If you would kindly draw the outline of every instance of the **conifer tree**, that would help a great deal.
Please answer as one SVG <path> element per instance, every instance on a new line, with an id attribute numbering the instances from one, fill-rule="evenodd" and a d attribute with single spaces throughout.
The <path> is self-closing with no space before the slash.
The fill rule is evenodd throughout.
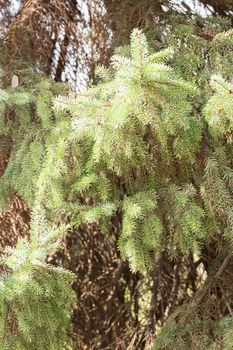
<path id="1" fill-rule="evenodd" d="M 128 260 L 132 270 L 147 274 L 166 255 L 170 261 L 177 261 L 177 280 L 184 280 L 189 271 L 181 269 L 179 262 L 191 258 L 208 273 L 206 280 L 195 280 L 191 295 L 183 301 L 178 297 L 183 291 L 182 283 L 173 289 L 162 316 L 155 326 L 160 327 L 171 313 L 155 342 L 154 349 L 218 349 L 231 347 L 232 291 L 226 266 L 231 263 L 232 247 L 232 79 L 231 66 L 232 30 L 221 32 L 228 23 L 220 18 L 205 25 L 213 28 L 212 38 L 207 40 L 197 34 L 194 26 L 180 25 L 162 38 L 164 47 L 155 53 L 149 46 L 144 34 L 136 29 L 132 32 L 130 47 L 119 48 L 112 58 L 110 69 L 99 67 L 98 72 L 99 82 L 85 93 L 75 96 L 64 88 L 40 75 L 22 73 L 22 85 L 15 89 L 1 90 L 2 121 L 1 133 L 13 142 L 11 156 L 4 174 L 1 179 L 1 202 L 6 205 L 11 193 L 17 192 L 33 210 L 42 211 L 42 227 L 35 216 L 30 243 L 22 240 L 4 261 L 12 271 L 8 282 L 3 282 L 3 305 L 9 302 L 4 289 L 12 286 L 12 299 L 16 298 L 16 308 L 9 311 L 15 313 L 11 320 L 18 320 L 15 346 L 26 349 L 34 334 L 38 334 L 37 348 L 61 348 L 65 346 L 66 339 L 60 344 L 55 339 L 61 325 L 55 319 L 53 315 L 59 312 L 66 323 L 73 299 L 65 300 L 69 292 L 68 283 L 72 275 L 43 264 L 46 255 L 50 250 L 50 241 L 60 237 L 60 231 L 46 229 L 43 209 L 50 223 L 69 217 L 73 225 L 94 224 L 107 235 L 112 228 L 114 216 L 120 215 L 121 221 L 118 243 L 122 258 Z M 40 296 L 50 286 L 47 303 L 53 322 L 49 330 L 51 340 L 44 344 L 37 330 L 45 324 L 44 311 Z M 24 309 L 17 309 L 17 286 L 14 279 L 24 276 L 32 278 L 19 285 L 22 295 L 20 302 L 29 294 L 35 297 L 32 307 L 32 316 Z M 12 329 L 9 325 L 2 338 L 3 346 L 8 347 L 12 340 Z M 2 326 L 4 330 L 8 310 L 3 307 Z M 206 260 L 206 251 L 213 249 L 212 261 Z M 38 269 L 42 272 L 40 284 L 34 272 Z M 41 315 L 41 321 L 34 312 L 39 304 Z M 4 118 L 9 110 L 14 114 L 11 120 Z M 28 326 L 30 316 L 34 321 L 35 328 Z M 19 270 L 16 261 L 19 257 L 23 258 Z M 218 311 L 214 318 L 214 305 L 218 305 Z M 64 301 L 68 309 L 61 308 Z M 58 304 L 52 306 L 55 297 Z"/>

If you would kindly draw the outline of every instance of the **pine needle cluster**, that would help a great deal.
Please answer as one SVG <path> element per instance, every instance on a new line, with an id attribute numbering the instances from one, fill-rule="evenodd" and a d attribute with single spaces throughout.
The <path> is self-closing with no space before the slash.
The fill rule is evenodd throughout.
<path id="1" fill-rule="evenodd" d="M 33 350 L 46 349 L 63 349 L 71 344 L 68 330 L 70 329 L 70 316 L 75 300 L 74 292 L 71 291 L 70 284 L 74 279 L 74 274 L 60 267 L 55 267 L 46 263 L 46 256 L 58 249 L 59 241 L 64 235 L 66 227 L 50 228 L 46 221 L 45 214 L 42 208 L 38 204 L 32 214 L 32 223 L 30 239 L 29 241 L 25 238 L 19 240 L 15 248 L 6 248 L 1 259 L 5 272 L 1 277 L 0 286 L 0 302 L 1 306 L 0 319 L 0 345 L 1 349 L 29 349 Z"/>

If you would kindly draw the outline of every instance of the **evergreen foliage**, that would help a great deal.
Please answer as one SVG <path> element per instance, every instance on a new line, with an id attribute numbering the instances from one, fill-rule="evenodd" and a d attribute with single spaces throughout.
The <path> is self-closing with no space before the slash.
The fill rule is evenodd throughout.
<path id="1" fill-rule="evenodd" d="M 165 251 L 171 260 L 191 254 L 199 258 L 206 243 L 218 244 L 218 250 L 224 257 L 232 254 L 233 201 L 232 194 L 232 111 L 233 107 L 231 73 L 232 64 L 230 51 L 233 43 L 232 32 L 219 33 L 224 24 L 221 20 L 212 27 L 216 30 L 210 41 L 196 35 L 194 28 L 179 26 L 175 33 L 170 33 L 164 39 L 165 45 L 168 40 L 173 47 L 153 53 L 143 33 L 136 29 L 132 32 L 130 48 L 117 49 L 109 69 L 99 68 L 99 83 L 76 97 L 65 92 L 64 87 L 38 75 L 32 76 L 22 73 L 22 82 L 18 89 L 1 90 L 1 134 L 12 142 L 11 156 L 4 174 L 1 179 L 1 202 L 6 204 L 12 193 L 17 192 L 34 209 L 35 217 L 33 223 L 30 243 L 21 240 L 4 262 L 14 272 L 3 280 L 1 328 L 7 330 L 2 337 L 3 347 L 34 348 L 62 349 L 66 341 L 65 336 L 56 337 L 63 323 L 67 324 L 68 317 L 73 301 L 68 285 L 72 277 L 68 272 L 43 264 L 46 255 L 51 249 L 50 243 L 60 236 L 60 230 L 49 230 L 42 215 L 41 223 L 36 216 L 39 204 L 39 213 L 44 207 L 48 220 L 53 221 L 69 216 L 73 225 L 96 223 L 107 234 L 111 227 L 113 217 L 119 214 L 121 218 L 121 229 L 118 245 L 122 257 L 128 260 L 132 270 L 148 271 Z M 154 349 L 220 349 L 219 342 L 229 348 L 232 341 L 230 333 L 231 322 L 226 312 L 221 311 L 213 322 L 211 313 L 207 315 L 203 314 L 202 307 L 206 299 L 198 295 L 171 315 L 154 345 Z M 50 328 L 46 327 L 50 340 L 45 345 L 41 337 L 33 337 L 47 322 L 46 309 L 51 315 L 52 323 Z M 214 276 L 214 266 L 203 288 L 202 293 L 218 287 L 220 275 Z M 15 330 L 15 326 L 6 325 L 6 319 L 17 320 L 16 338 L 11 337 Z M 228 280 L 225 284 L 228 298 L 232 300 Z M 219 66 L 224 78 L 216 75 Z M 48 308 L 44 308 L 42 302 L 45 297 Z M 29 305 L 28 310 L 20 308 Z M 61 319 L 55 318 L 58 312 Z"/>
<path id="2" fill-rule="evenodd" d="M 6 249 L 1 261 L 5 270 L 5 274 L 1 277 L 0 292 L 1 313 L 0 316 L 0 346 L 2 350 L 9 349 L 64 349 L 71 343 L 67 333 L 70 328 L 70 315 L 75 301 L 74 292 L 71 291 L 69 284 L 74 279 L 74 275 L 60 267 L 55 267 L 46 263 L 46 256 L 58 248 L 60 238 L 64 236 L 65 226 L 61 226 L 57 228 L 49 228 L 42 207 L 36 206 L 32 215 L 32 223 L 30 240 L 24 239 L 19 239 L 16 247 Z"/>

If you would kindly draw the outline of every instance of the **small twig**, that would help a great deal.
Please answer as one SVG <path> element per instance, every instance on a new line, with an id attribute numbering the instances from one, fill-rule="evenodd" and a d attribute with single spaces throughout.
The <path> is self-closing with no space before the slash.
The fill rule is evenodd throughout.
<path id="1" fill-rule="evenodd" d="M 227 301 L 226 304 L 226 305 L 231 316 L 233 319 L 233 312 L 231 307 Z"/>
<path id="2" fill-rule="evenodd" d="M 230 255 L 228 254 L 225 258 L 222 264 L 216 274 L 216 277 L 220 277 L 222 274 L 224 270 L 227 266 L 230 259 Z"/>

